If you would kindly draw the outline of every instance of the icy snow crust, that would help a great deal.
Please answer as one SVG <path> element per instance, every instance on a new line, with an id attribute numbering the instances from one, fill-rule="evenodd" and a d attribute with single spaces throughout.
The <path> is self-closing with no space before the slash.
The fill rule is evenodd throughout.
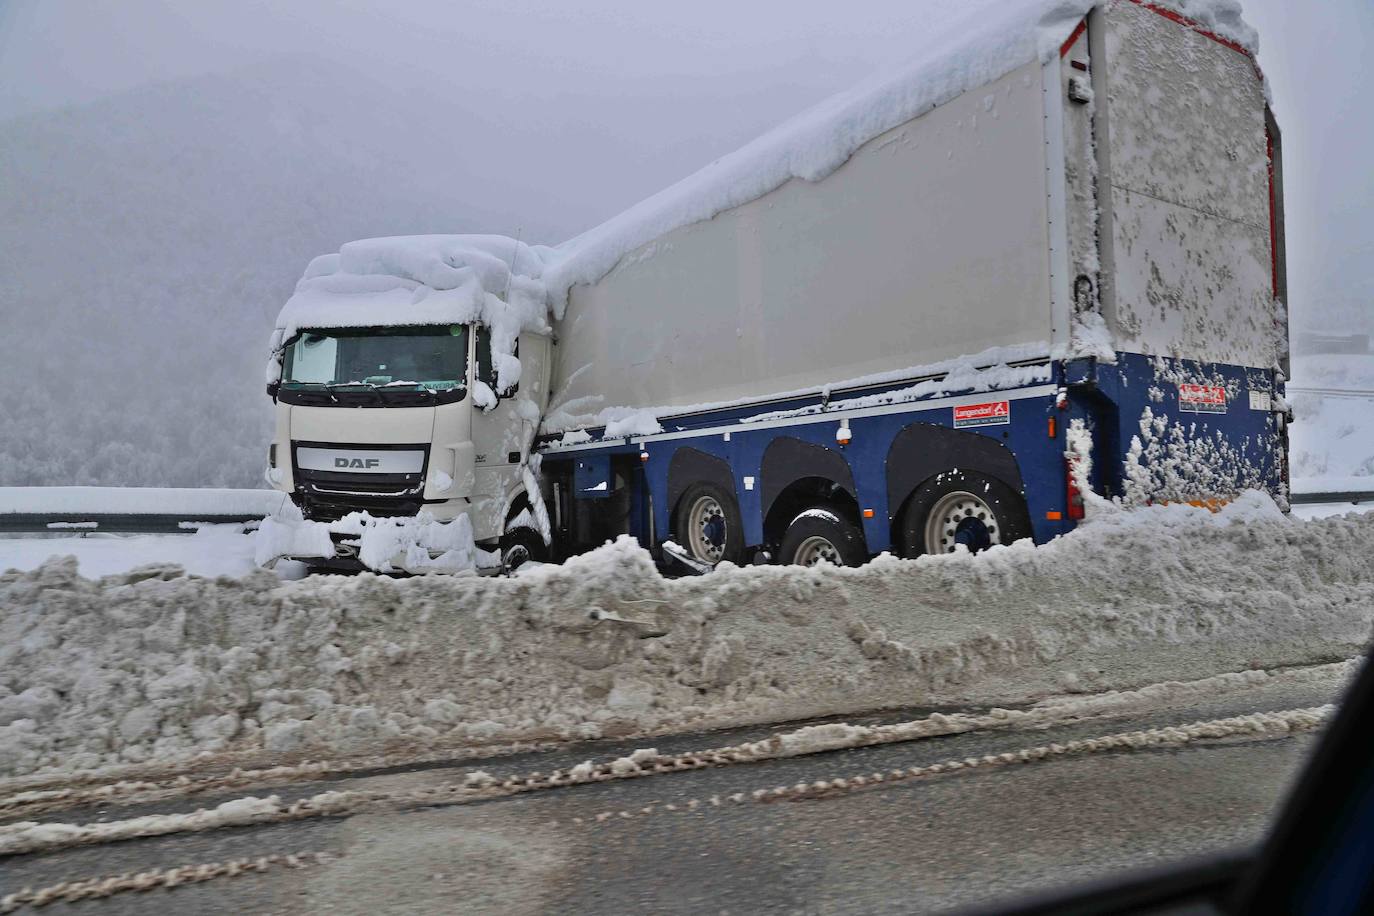
<path id="1" fill-rule="evenodd" d="M 175 567 L 155 567 L 93 580 L 80 577 L 71 558 L 0 577 L 0 775 L 186 759 L 201 752 L 235 764 L 464 747 L 497 742 L 655 733 L 915 705 L 1024 702 L 1057 693 L 1134 688 L 1146 683 L 1354 656 L 1366 645 L 1374 615 L 1374 515 L 1301 522 L 1284 517 L 1267 497 L 1251 493 L 1217 515 L 1181 505 L 1101 514 L 1075 533 L 1038 548 L 1025 542 L 980 554 L 901 560 L 883 557 L 861 569 L 725 568 L 704 577 L 665 581 L 642 549 L 624 539 L 585 556 L 508 579 L 324 577 L 286 584 L 265 571 L 239 579 L 190 577 Z"/>

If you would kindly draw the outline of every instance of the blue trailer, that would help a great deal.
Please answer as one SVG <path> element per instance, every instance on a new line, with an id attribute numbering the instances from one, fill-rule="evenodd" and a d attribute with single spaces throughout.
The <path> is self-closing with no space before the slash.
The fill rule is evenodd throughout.
<path id="1" fill-rule="evenodd" d="M 1040 544 L 1075 528 L 1092 499 L 1217 505 L 1250 488 L 1286 498 L 1287 415 L 1282 393 L 1287 357 L 1280 140 L 1252 54 L 1245 45 L 1159 4 L 1120 0 L 1096 6 L 1066 30 L 1056 55 L 1041 55 L 868 137 L 839 167 L 813 180 L 793 180 L 695 221 L 675 225 L 665 208 L 710 181 L 729 185 L 778 144 L 815 142 L 824 124 L 781 132 L 571 244 L 570 259 L 594 260 L 661 209 L 666 231 L 618 257 L 597 279 L 573 285 L 555 331 L 550 405 L 537 447 L 556 554 L 570 555 L 622 534 L 702 569 L 723 561 L 858 564 L 884 551 L 904 556 L 982 549 L 1028 537 Z"/>

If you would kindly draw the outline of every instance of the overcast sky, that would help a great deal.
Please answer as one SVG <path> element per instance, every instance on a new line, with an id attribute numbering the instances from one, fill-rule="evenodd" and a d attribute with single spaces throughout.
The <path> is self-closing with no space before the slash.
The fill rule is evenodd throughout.
<path id="1" fill-rule="evenodd" d="M 818 100 L 904 58 L 904 45 L 932 21 L 972 0 L 848 0 L 844 3 L 603 0 L 490 0 L 390 2 L 379 0 L 193 0 L 0 0 L 0 120 L 62 106 L 79 105 L 154 82 L 245 67 L 266 59 L 327 57 L 403 94 L 437 119 L 472 118 L 494 169 L 510 171 L 492 180 L 518 183 L 548 207 L 533 223 L 573 232 L 622 209 Z M 1311 313 L 1319 303 L 1337 321 L 1374 310 L 1374 123 L 1369 102 L 1374 84 L 1374 9 L 1370 0 L 1245 0 L 1246 17 L 1261 30 L 1261 64 L 1272 83 L 1276 112 L 1284 133 L 1291 296 L 1295 311 Z M 559 125 L 590 126 L 594 141 L 559 144 Z M 502 232 L 530 217 L 513 212 Z M 346 98 L 321 103 L 347 106 Z"/>

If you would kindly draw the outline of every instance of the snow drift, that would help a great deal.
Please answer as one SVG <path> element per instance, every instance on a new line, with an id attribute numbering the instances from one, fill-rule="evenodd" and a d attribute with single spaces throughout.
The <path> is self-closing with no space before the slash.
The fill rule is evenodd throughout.
<path id="1" fill-rule="evenodd" d="M 663 732 L 923 704 L 1011 703 L 1067 691 L 1114 689 L 1238 670 L 1345 658 L 1362 649 L 1374 620 L 1374 515 L 1301 522 L 1285 517 L 1264 497 L 1250 495 L 1216 516 L 1182 505 L 1103 515 L 1077 532 L 1040 548 L 1023 543 L 986 552 L 906 561 L 883 557 L 861 569 L 727 568 L 697 579 L 664 580 L 646 553 L 626 539 L 574 560 L 509 579 L 430 577 L 400 580 L 368 575 L 284 583 L 265 571 L 240 579 L 187 577 L 178 567 L 151 567 L 93 581 L 79 577 L 73 560 L 56 559 L 35 571 L 0 574 L 0 775 L 183 758 L 202 752 L 248 761 L 437 749 L 499 741 Z"/>

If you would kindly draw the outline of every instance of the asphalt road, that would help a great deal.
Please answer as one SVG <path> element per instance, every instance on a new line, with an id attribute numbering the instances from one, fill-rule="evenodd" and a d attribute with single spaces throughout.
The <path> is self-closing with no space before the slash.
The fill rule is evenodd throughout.
<path id="1" fill-rule="evenodd" d="M 251 912 L 291 913 L 589 913 L 924 912 L 992 900 L 1256 842 L 1314 740 L 1309 736 L 1188 745 L 1184 748 L 1105 753 L 947 775 L 814 799 L 665 811 L 662 804 L 861 774 L 1170 724 L 1317 705 L 1333 700 L 1331 685 L 1277 685 L 1126 718 L 1099 719 L 1038 730 L 997 729 L 906 743 L 552 790 L 474 804 L 403 812 L 391 811 L 114 843 L 0 860 L 0 894 L 68 879 L 282 852 L 324 851 L 338 856 L 327 863 L 31 910 L 44 913 Z M 493 773 L 547 771 L 589 757 L 605 758 L 649 743 L 666 753 L 756 738 L 769 728 L 646 741 L 596 744 L 478 764 Z M 270 790 L 289 798 L 331 788 L 408 788 L 449 782 L 472 766 L 383 773 Z M 40 819 L 77 822 L 207 806 L 229 796 L 55 813 Z"/>

